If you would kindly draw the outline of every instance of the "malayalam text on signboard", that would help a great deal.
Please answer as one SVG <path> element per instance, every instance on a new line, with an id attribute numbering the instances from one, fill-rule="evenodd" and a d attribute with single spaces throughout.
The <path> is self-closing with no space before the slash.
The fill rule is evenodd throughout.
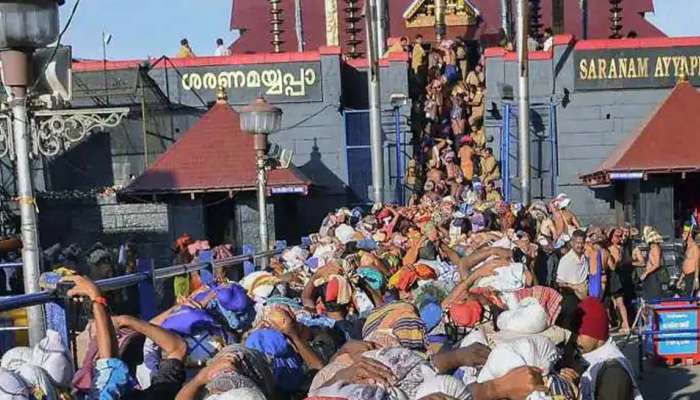
<path id="1" fill-rule="evenodd" d="M 700 46 L 684 47 L 653 48 L 635 49 L 608 49 L 576 51 L 574 60 L 575 64 L 575 90 L 598 90 L 673 87 L 681 76 L 685 76 L 693 85 L 700 85 Z"/>
<path id="2" fill-rule="evenodd" d="M 179 77 L 179 85 L 181 90 L 185 92 L 195 92 L 206 98 L 213 98 L 219 87 L 226 89 L 229 97 L 229 102 L 233 104 L 246 104 L 254 100 L 257 96 L 262 95 L 271 103 L 322 101 L 321 71 L 319 62 L 297 63 L 214 66 L 207 67 L 183 68 Z"/>

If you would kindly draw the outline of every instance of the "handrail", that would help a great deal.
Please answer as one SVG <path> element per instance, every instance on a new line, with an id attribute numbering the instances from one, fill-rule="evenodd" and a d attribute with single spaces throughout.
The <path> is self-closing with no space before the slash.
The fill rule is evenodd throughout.
<path id="1" fill-rule="evenodd" d="M 174 265 L 153 270 L 152 274 L 147 272 L 140 272 L 96 281 L 95 283 L 102 291 L 114 291 L 145 282 L 149 280 L 155 281 L 177 276 L 211 267 L 216 267 L 221 268 L 230 267 L 248 261 L 253 261 L 262 258 L 278 255 L 291 246 L 260 252 L 253 254 L 243 254 L 223 259 L 204 262 L 196 262 L 189 264 Z M 11 296 L 0 298 L 0 312 L 8 311 L 14 309 L 50 303 L 56 300 L 55 294 L 51 291 L 45 291 L 38 292 L 36 293 Z M 303 243 L 299 246 L 303 247 L 307 244 Z"/>
<path id="2" fill-rule="evenodd" d="M 196 263 L 176 265 L 168 267 L 158 269 L 154 270 L 154 280 L 160 280 L 192 272 L 196 272 L 209 267 L 213 263 L 205 262 L 196 262 Z"/>
<path id="3" fill-rule="evenodd" d="M 47 290 L 34 293 L 11 296 L 0 298 L 0 312 L 7 311 L 14 309 L 44 304 L 53 301 L 53 294 Z"/>

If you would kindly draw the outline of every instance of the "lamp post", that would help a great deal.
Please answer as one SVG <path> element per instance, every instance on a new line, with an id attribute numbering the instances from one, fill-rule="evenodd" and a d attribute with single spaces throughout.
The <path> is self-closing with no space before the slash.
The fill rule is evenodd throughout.
<path id="1" fill-rule="evenodd" d="M 263 97 L 258 97 L 255 101 L 240 110 L 240 124 L 241 130 L 254 136 L 254 148 L 256 156 L 257 182 L 258 211 L 259 215 L 259 230 L 261 251 L 267 251 L 269 247 L 266 193 L 268 164 L 267 159 L 268 141 L 267 136 L 271 133 L 278 131 L 281 127 L 282 113 L 281 109 L 270 105 Z M 267 259 L 263 258 L 261 265 L 265 267 L 267 263 Z"/>
<path id="2" fill-rule="evenodd" d="M 24 287 L 27 294 L 39 292 L 40 258 L 37 225 L 36 205 L 32 183 L 27 108 L 27 88 L 32 85 L 30 68 L 32 54 L 35 49 L 43 47 L 57 40 L 59 33 L 59 18 L 58 7 L 64 0 L 18 0 L 14 1 L 0 1 L 0 58 L 2 62 L 4 84 L 10 91 L 9 103 L 12 111 L 12 129 L 14 136 L 18 190 L 18 197 L 21 219 L 22 250 Z M 27 309 L 30 345 L 36 345 L 45 335 L 46 329 L 42 306 L 32 306 Z"/>

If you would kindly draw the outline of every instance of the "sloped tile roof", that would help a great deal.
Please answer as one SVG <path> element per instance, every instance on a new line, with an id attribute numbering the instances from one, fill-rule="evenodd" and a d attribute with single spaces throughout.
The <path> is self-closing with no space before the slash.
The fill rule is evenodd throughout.
<path id="1" fill-rule="evenodd" d="M 255 190 L 257 176 L 252 136 L 240 130 L 238 113 L 225 103 L 217 103 L 172 146 L 151 165 L 146 171 L 122 191 L 126 193 L 173 193 L 239 191 Z M 289 168 L 272 170 L 268 176 L 268 187 L 295 186 L 308 186 L 312 183 L 303 173 L 294 166 Z"/>
<path id="2" fill-rule="evenodd" d="M 700 126 L 700 94 L 689 82 L 680 82 L 636 133 L 631 134 L 617 146 L 595 172 L 582 176 L 583 180 L 590 184 L 597 183 L 607 183 L 610 172 L 636 172 L 653 173 L 691 171 L 700 171 L 700 134 L 698 130 Z"/>

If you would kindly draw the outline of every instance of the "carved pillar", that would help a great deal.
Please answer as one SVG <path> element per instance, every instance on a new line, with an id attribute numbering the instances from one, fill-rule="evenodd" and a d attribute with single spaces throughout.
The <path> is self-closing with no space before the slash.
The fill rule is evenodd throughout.
<path id="1" fill-rule="evenodd" d="M 610 19 L 611 23 L 611 33 L 610 38 L 614 39 L 618 39 L 622 37 L 621 31 L 623 26 L 622 23 L 622 8 L 621 6 L 622 0 L 608 0 L 611 6 L 610 11 L 611 15 Z"/>
<path id="2" fill-rule="evenodd" d="M 541 9 L 540 0 L 529 0 L 529 35 L 533 38 L 540 41 L 542 37 L 541 27 L 542 29 L 541 16 Z"/>
<path id="3" fill-rule="evenodd" d="M 446 35 L 446 4 L 445 0 L 435 0 L 435 23 L 436 37 L 438 42 L 442 41 Z"/>
<path id="4" fill-rule="evenodd" d="M 271 18 L 270 22 L 272 26 L 271 32 L 273 37 L 271 43 L 273 46 L 273 52 L 278 53 L 282 51 L 281 46 L 284 43 L 281 38 L 281 34 L 284 32 L 281 28 L 283 21 L 281 15 L 283 11 L 280 6 L 281 0 L 269 0 L 271 5 L 271 11 L 270 9 Z"/>
<path id="5" fill-rule="evenodd" d="M 362 31 L 358 22 L 362 19 L 361 15 L 361 11 L 357 0 L 344 0 L 346 4 L 344 10 L 345 14 L 346 30 L 348 37 L 346 43 L 348 47 L 347 52 L 348 57 L 353 58 L 357 58 L 361 56 L 361 54 L 358 50 L 358 45 L 363 42 L 359 38 L 358 34 Z"/>
<path id="6" fill-rule="evenodd" d="M 326 31 L 326 46 L 339 46 L 338 12 L 337 1 L 339 0 L 325 0 L 325 9 Z"/>
<path id="7" fill-rule="evenodd" d="M 564 33 L 564 18 L 565 14 L 564 10 L 565 4 L 564 0 L 553 0 L 552 5 L 552 30 L 555 35 Z"/>

